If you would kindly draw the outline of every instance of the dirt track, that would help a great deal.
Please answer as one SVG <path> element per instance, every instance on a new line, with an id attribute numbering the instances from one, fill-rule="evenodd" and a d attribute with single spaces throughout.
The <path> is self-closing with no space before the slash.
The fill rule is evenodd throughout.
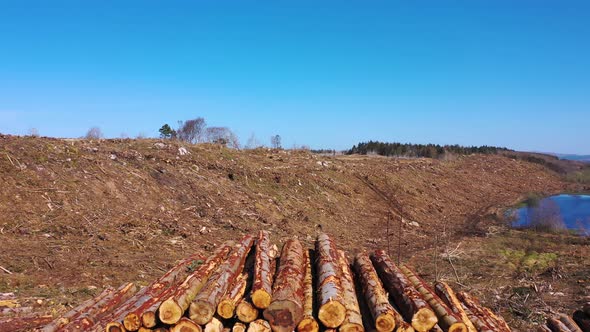
<path id="1" fill-rule="evenodd" d="M 196 251 L 211 252 L 215 245 L 244 233 L 262 229 L 270 230 L 274 241 L 297 235 L 310 246 L 318 229 L 333 234 L 341 247 L 353 252 L 362 248 L 390 248 L 395 257 L 398 245 L 399 213 L 403 212 L 402 260 L 424 256 L 425 249 L 432 248 L 443 226 L 450 238 L 482 236 L 499 227 L 492 214 L 500 207 L 510 205 L 530 192 L 551 193 L 568 189 L 558 176 L 539 165 L 513 160 L 500 156 L 469 156 L 450 161 L 419 159 L 410 160 L 357 156 L 320 156 L 300 151 L 238 151 L 212 145 L 186 145 L 178 142 L 154 140 L 116 140 L 92 141 L 0 136 L 0 244 L 0 265 L 14 273 L 0 275 L 0 291 L 18 291 L 21 296 L 41 296 L 56 302 L 45 309 L 61 303 L 75 303 L 91 295 L 94 287 L 117 286 L 126 281 L 146 282 L 160 275 L 176 260 Z M 385 235 L 389 218 L 391 236 Z"/>

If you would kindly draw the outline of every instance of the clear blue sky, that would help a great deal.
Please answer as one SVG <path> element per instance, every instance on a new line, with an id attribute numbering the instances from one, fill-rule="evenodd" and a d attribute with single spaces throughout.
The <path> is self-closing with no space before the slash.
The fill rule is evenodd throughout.
<path id="1" fill-rule="evenodd" d="M 46 136 L 79 137 L 91 126 L 99 126 L 108 137 L 143 134 L 154 137 L 162 123 L 176 124 L 177 120 L 203 116 L 210 125 L 230 126 L 244 142 L 253 133 L 267 145 L 271 134 L 280 134 L 286 147 L 304 144 L 314 147 L 345 149 L 362 140 L 474 145 L 499 145 L 517 149 L 590 154 L 590 1 L 495 0 L 433 1 L 159 1 L 139 0 L 53 1 L 0 0 L 0 133 L 25 134 L 33 127 Z"/>

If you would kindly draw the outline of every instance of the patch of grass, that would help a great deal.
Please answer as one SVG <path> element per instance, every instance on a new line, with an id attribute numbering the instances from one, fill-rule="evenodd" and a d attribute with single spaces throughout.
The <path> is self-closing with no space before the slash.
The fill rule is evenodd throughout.
<path id="1" fill-rule="evenodd" d="M 507 261 L 509 266 L 515 270 L 520 272 L 541 273 L 545 271 L 550 267 L 555 267 L 558 256 L 556 253 L 540 253 L 536 251 L 515 250 L 507 249 L 502 249 L 501 253 Z"/>

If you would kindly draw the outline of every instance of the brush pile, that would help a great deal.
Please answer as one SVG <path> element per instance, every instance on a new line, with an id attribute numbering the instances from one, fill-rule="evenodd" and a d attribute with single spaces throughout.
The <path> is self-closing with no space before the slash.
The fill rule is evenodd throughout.
<path id="1" fill-rule="evenodd" d="M 333 331 L 352 332 L 375 331 L 383 332 L 398 331 L 448 331 L 452 332 L 511 331 L 505 321 L 465 292 L 456 293 L 444 281 L 430 285 L 408 266 L 394 264 L 384 251 L 378 250 L 369 254 L 361 251 L 351 264 L 343 251 L 337 249 L 333 240 L 326 234 L 319 234 L 314 250 L 307 250 L 296 238 L 285 241 L 279 256 L 278 248 L 271 244 L 269 233 L 262 230 L 257 237 L 246 235 L 237 243 L 228 242 L 222 245 L 205 261 L 197 255 L 187 258 L 150 285 L 139 289 L 132 283 L 123 285 L 118 289 L 107 288 L 99 296 L 84 303 L 45 326 L 37 327 L 37 331 L 49 332 L 62 331 L 95 331 L 118 332 L 130 331 L 211 332 L 290 332 L 296 330 L 302 332 Z M 0 330 L 17 331 L 19 326 L 0 325 Z"/>

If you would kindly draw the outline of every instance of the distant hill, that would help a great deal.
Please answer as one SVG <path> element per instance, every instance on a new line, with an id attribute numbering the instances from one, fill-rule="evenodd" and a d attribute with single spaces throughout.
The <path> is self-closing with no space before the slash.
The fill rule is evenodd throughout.
<path id="1" fill-rule="evenodd" d="M 557 156 L 559 159 L 568 160 L 572 160 L 586 162 L 590 163 L 590 155 L 586 155 L 566 154 L 562 154 L 554 153 L 553 155 Z"/>

